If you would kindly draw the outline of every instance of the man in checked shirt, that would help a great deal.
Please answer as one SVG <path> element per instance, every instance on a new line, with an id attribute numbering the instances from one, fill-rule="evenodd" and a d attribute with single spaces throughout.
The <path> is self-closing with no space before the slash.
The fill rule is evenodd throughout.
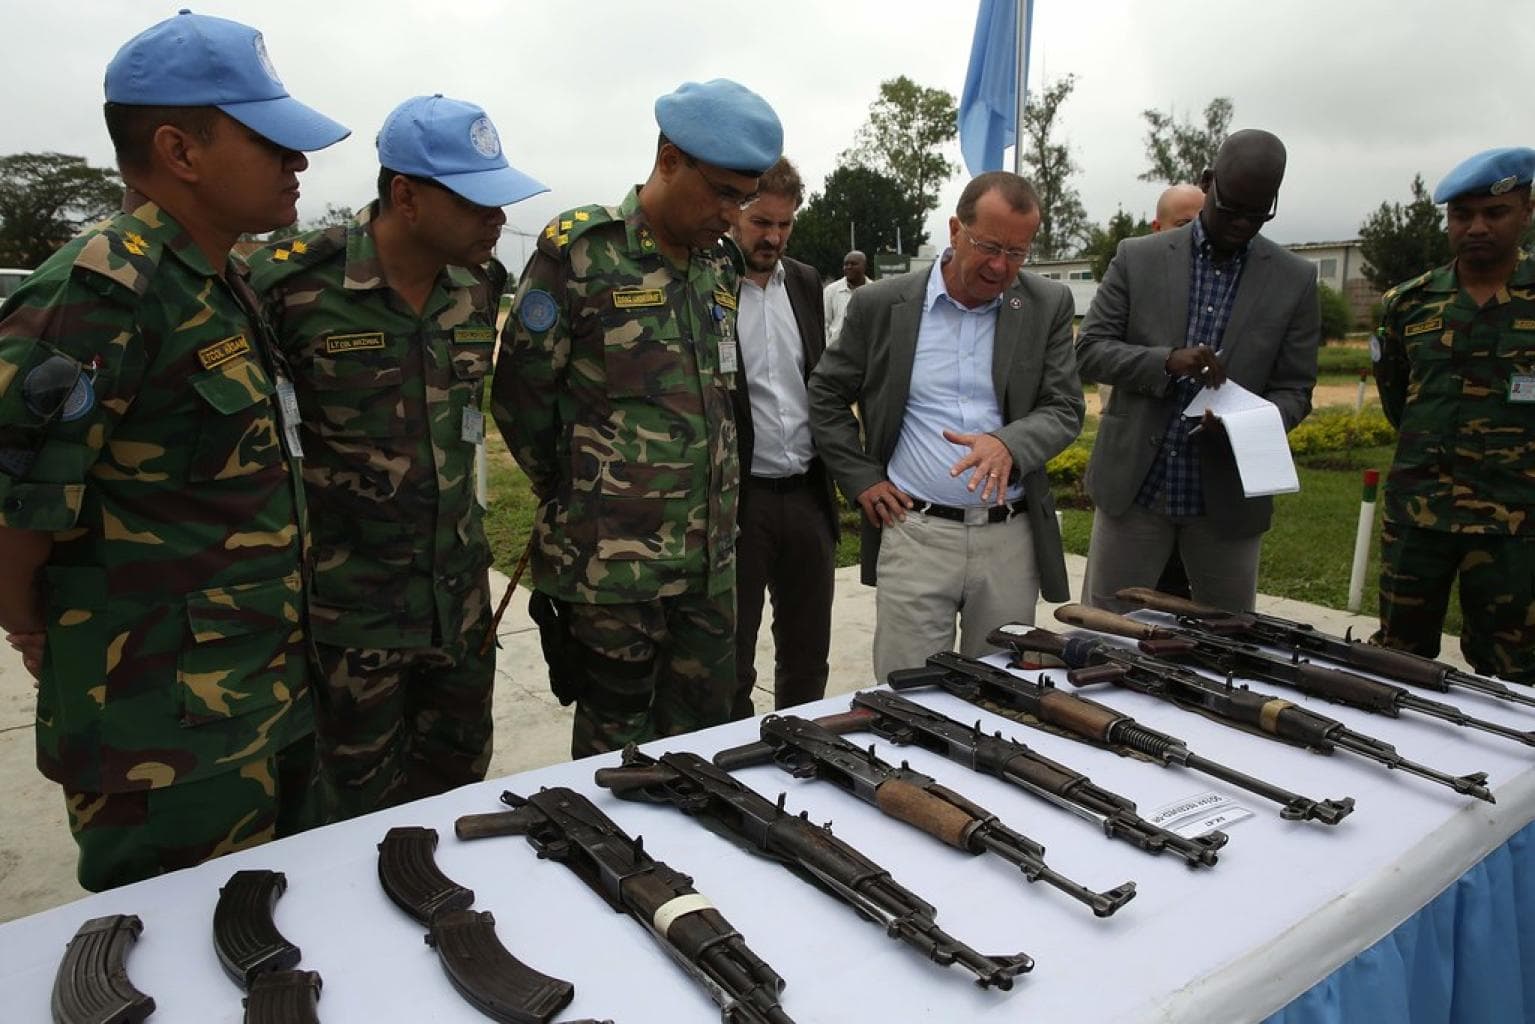
<path id="1" fill-rule="evenodd" d="M 1261 537 L 1271 524 L 1272 498 L 1245 498 L 1228 439 L 1218 420 L 1206 412 L 1202 421 L 1186 418 L 1182 412 L 1200 390 L 1232 380 L 1276 405 L 1289 431 L 1310 412 L 1321 326 L 1314 265 L 1259 236 L 1261 226 L 1276 216 L 1286 156 L 1281 140 L 1268 132 L 1249 129 L 1229 135 L 1199 182 L 1206 198 L 1199 216 L 1184 228 L 1122 241 L 1080 329 L 1076 353 L 1082 380 L 1112 384 L 1085 481 L 1096 509 L 1083 596 L 1086 604 L 1121 611 L 1131 607 L 1113 596 L 1121 587 L 1154 586 L 1176 541 L 1195 601 L 1232 610 L 1250 610 L 1255 603 Z"/>

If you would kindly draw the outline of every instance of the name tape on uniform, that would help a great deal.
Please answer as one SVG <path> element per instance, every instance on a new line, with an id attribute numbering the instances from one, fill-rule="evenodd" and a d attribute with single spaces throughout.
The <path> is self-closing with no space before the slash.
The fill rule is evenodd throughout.
<path id="1" fill-rule="evenodd" d="M 202 367 L 210 370 L 250 353 L 250 344 L 243 334 L 224 339 L 199 349 L 197 355 Z"/>
<path id="2" fill-rule="evenodd" d="M 612 293 L 614 307 L 622 309 L 643 308 L 664 306 L 666 301 L 663 289 L 657 288 L 644 289 L 640 288 L 615 289 Z"/>
<path id="3" fill-rule="evenodd" d="M 493 342 L 495 337 L 493 328 L 487 327 L 455 327 L 453 331 L 453 344 L 489 344 Z"/>
<path id="4" fill-rule="evenodd" d="M 385 345 L 384 335 L 380 331 L 326 336 L 325 341 L 325 350 L 327 354 L 334 354 L 365 350 L 383 349 Z"/>

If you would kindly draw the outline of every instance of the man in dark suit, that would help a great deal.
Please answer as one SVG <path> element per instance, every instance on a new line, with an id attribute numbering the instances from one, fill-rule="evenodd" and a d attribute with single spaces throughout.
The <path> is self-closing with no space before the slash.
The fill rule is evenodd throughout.
<path id="1" fill-rule="evenodd" d="M 805 187 L 790 161 L 782 159 L 761 177 L 756 198 L 741 209 L 731 235 L 741 249 L 747 266 L 738 298 L 739 371 L 734 400 L 744 484 L 739 504 L 737 554 L 737 684 L 731 710 L 735 720 L 754 715 L 751 696 L 756 677 L 754 657 L 765 592 L 771 597 L 775 654 L 775 708 L 782 709 L 824 697 L 827 680 L 833 579 L 838 522 L 834 492 L 811 440 L 806 382 L 825 346 L 820 280 L 815 268 L 783 256 Z"/>
<path id="2" fill-rule="evenodd" d="M 1182 412 L 1203 386 L 1218 387 L 1228 378 L 1276 405 L 1288 431 L 1308 415 L 1316 374 L 1320 327 L 1315 267 L 1257 234 L 1275 214 L 1285 167 L 1285 147 L 1269 132 L 1245 129 L 1228 137 L 1199 182 L 1206 198 L 1199 216 L 1184 228 L 1122 241 L 1080 329 L 1077 353 L 1083 379 L 1112 385 L 1086 476 L 1086 488 L 1096 507 L 1083 602 L 1119 611 L 1130 607 L 1113 596 L 1121 587 L 1154 586 L 1176 542 L 1196 601 L 1233 610 L 1249 610 L 1255 603 L 1261 538 L 1271 522 L 1272 498 L 1245 498 L 1229 442 L 1219 421 L 1208 412 L 1197 422 Z"/>
<path id="3" fill-rule="evenodd" d="M 852 296 L 841 334 L 826 351 L 810 381 L 811 418 L 817 447 L 841 489 L 862 508 L 862 582 L 877 586 L 874 666 L 877 680 L 954 646 L 956 614 L 960 616 L 962 653 L 982 654 L 988 632 L 1007 621 L 1032 622 L 1038 596 L 1058 602 L 1068 598 L 1063 550 L 1043 465 L 1079 434 L 1085 409 L 1072 348 L 1073 301 L 1067 287 L 1019 270 L 1041 221 L 1038 197 L 1023 177 L 992 171 L 969 182 L 949 223 L 951 247 L 932 268 L 868 284 Z M 858 402 L 862 427 L 850 407 Z"/>

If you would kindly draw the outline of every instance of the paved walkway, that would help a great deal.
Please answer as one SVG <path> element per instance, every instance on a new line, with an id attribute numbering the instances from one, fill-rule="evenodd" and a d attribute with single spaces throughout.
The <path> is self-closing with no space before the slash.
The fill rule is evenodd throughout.
<path id="1" fill-rule="evenodd" d="M 75 848 L 69 836 L 60 789 L 35 770 L 32 723 L 34 708 L 32 681 L 9 646 L 0 644 L 0 778 L 6 781 L 0 792 L 0 922 L 27 915 L 86 896 L 74 878 Z M 571 713 L 549 694 L 536 629 L 526 615 L 526 600 L 514 599 L 501 625 L 494 713 L 498 746 L 491 763 L 490 777 L 500 777 L 568 760 Z M 873 589 L 859 585 L 856 565 L 837 571 L 829 693 L 849 692 L 872 684 L 870 657 L 875 615 Z M 1375 627 L 1374 620 L 1300 602 L 1259 596 L 1259 610 L 1303 621 L 1339 635 L 1352 626 L 1355 636 L 1367 636 Z M 769 624 L 764 622 L 757 660 L 759 671 L 771 686 L 772 651 Z M 1085 558 L 1067 555 L 1073 594 L 1080 593 Z M 759 713 L 772 710 L 771 693 L 759 687 L 753 698 Z M 1446 637 L 1442 656 L 1459 666 L 1458 641 Z M 1041 605 L 1036 620 L 1051 626 L 1053 605 Z M 507 584 L 505 578 L 493 572 L 492 590 L 499 595 Z"/>

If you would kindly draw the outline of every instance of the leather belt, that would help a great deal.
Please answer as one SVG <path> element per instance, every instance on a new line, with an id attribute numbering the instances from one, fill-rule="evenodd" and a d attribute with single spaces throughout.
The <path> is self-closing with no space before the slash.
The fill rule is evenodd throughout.
<path id="1" fill-rule="evenodd" d="M 1005 505 L 959 507 L 940 505 L 915 498 L 912 511 L 974 526 L 1003 522 L 1027 510 L 1027 498 L 1021 498 L 1013 502 Z"/>
<path id="2" fill-rule="evenodd" d="M 808 484 L 808 474 L 798 474 L 793 476 L 783 477 L 765 477 L 753 475 L 748 477 L 749 484 L 754 488 L 769 491 L 775 493 L 782 493 L 800 489 Z"/>

